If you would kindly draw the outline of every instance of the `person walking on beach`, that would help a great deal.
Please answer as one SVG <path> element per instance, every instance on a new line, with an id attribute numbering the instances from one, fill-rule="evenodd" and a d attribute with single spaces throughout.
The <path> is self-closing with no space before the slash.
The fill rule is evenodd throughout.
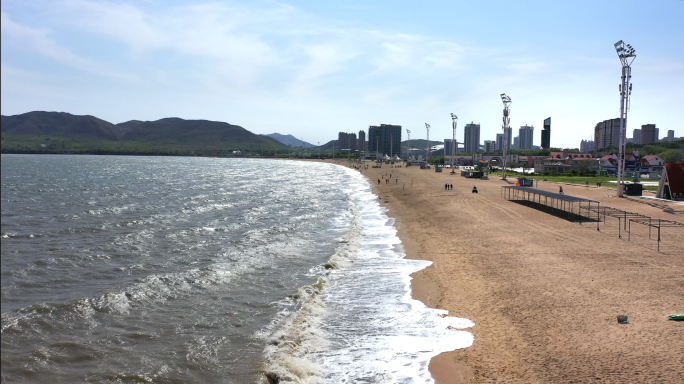
<path id="1" fill-rule="evenodd" d="M 560 194 L 564 194 L 564 192 L 562 186 L 560 186 L 559 193 Z"/>
<path id="2" fill-rule="evenodd" d="M 378 179 L 378 186 L 380 183 L 380 179 Z"/>
<path id="3" fill-rule="evenodd" d="M 447 190 L 448 188 L 448 184 L 445 184 L 444 189 Z"/>
<path id="4" fill-rule="evenodd" d="M 450 190 L 453 190 L 453 184 L 450 184 Z"/>

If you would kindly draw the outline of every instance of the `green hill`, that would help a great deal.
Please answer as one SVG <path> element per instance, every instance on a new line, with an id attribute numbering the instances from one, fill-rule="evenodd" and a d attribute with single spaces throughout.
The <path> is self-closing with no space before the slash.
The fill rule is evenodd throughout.
<path id="1" fill-rule="evenodd" d="M 221 122 L 202 120 L 186 120 L 178 118 L 166 118 L 155 121 L 145 121 L 133 120 L 116 125 L 92 116 L 80 116 L 56 112 L 31 112 L 20 115 L 10 116 L 1 116 L 2 153 L 83 153 L 106 154 L 199 155 L 225 155 L 237 150 L 243 150 L 259 152 L 286 148 L 283 144 L 272 138 L 255 134 L 239 126 Z"/>

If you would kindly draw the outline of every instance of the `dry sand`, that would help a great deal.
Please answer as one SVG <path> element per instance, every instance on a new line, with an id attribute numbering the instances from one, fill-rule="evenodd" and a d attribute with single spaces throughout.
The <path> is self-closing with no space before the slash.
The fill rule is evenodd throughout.
<path id="1" fill-rule="evenodd" d="M 656 251 L 656 241 L 648 239 L 648 227 L 632 225 L 631 240 L 618 238 L 617 219 L 611 219 L 597 231 L 596 224 L 580 224 L 501 198 L 501 187 L 508 184 L 496 177 L 489 180 L 476 180 L 414 167 L 397 169 L 384 164 L 381 169 L 370 168 L 364 171 L 389 214 L 397 220 L 398 229 L 408 257 L 433 261 L 431 266 L 413 275 L 413 296 L 432 307 L 446 309 L 451 315 L 471 319 L 476 325 L 471 329 L 475 341 L 471 347 L 443 354 L 433 359 L 429 368 L 438 384 L 491 382 L 520 383 L 684 383 L 684 323 L 667 321 L 667 315 L 684 312 L 684 228 L 663 228 L 661 252 Z M 566 194 L 600 201 L 602 205 L 659 218 L 684 222 L 684 205 L 680 203 L 646 203 L 640 200 L 615 198 L 615 190 L 563 185 Z M 539 182 L 538 188 L 556 192 L 559 184 Z M 629 315 L 629 325 L 617 324 L 616 315 Z M 392 173 L 389 186 L 382 178 L 379 186 L 377 178 Z M 453 190 L 444 191 L 445 182 L 453 184 Z M 480 193 L 470 193 L 475 184 Z"/>

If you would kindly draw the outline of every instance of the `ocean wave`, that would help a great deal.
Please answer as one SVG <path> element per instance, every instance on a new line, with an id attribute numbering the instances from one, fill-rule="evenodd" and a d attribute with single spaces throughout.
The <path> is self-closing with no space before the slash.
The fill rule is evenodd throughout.
<path id="1" fill-rule="evenodd" d="M 448 311 L 429 308 L 411 297 L 409 275 L 428 266 L 429 262 L 405 259 L 394 226 L 394 220 L 386 216 L 370 189 L 370 185 L 358 174 L 350 175 L 349 212 L 354 224 L 348 234 L 338 240 L 339 245 L 323 269 L 313 269 L 320 274 L 317 283 L 303 287 L 281 305 L 285 307 L 268 329 L 254 336 L 266 341 L 265 351 L 266 365 L 263 374 L 263 383 L 303 383 L 310 384 L 330 382 L 433 382 L 427 366 L 431 358 L 443 352 L 470 346 L 473 341 L 472 334 L 462 330 L 474 325 L 470 320 L 448 316 Z"/>

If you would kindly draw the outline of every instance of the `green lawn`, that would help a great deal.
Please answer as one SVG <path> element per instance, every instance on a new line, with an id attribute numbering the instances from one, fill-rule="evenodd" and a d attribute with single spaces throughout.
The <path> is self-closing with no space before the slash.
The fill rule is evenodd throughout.
<path id="1" fill-rule="evenodd" d="M 618 180 L 616 176 L 561 176 L 563 175 L 556 176 L 528 175 L 530 174 L 524 175 L 521 173 L 512 172 L 508 171 L 507 176 L 523 178 L 522 177 L 538 180 L 544 180 L 554 182 L 560 182 L 581 185 L 585 185 L 596 186 L 596 183 L 601 182 L 603 187 L 611 187 L 615 188 L 616 184 L 614 182 Z M 658 186 L 643 186 L 643 190 L 657 191 Z M 641 179 L 641 181 L 652 181 L 649 179 Z M 493 174 L 501 175 L 501 172 L 497 172 Z M 613 180 L 613 183 L 609 182 Z"/>

